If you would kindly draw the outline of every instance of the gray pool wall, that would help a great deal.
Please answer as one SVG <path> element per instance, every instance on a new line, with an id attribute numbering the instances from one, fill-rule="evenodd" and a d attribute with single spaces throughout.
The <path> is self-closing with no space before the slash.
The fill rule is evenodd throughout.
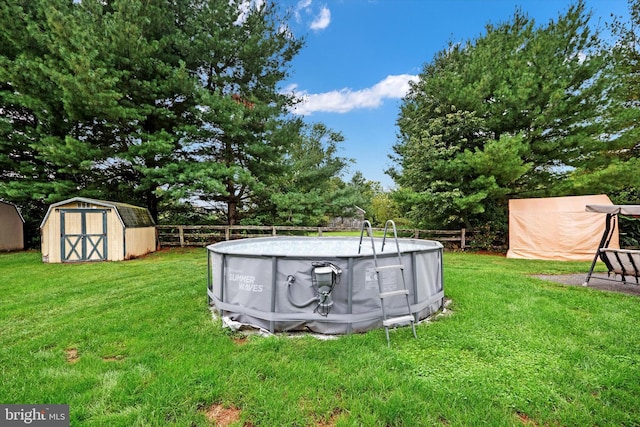
<path id="1" fill-rule="evenodd" d="M 363 239 L 359 254 L 359 237 L 282 237 L 278 236 L 227 241 L 208 246 L 208 299 L 219 314 L 241 323 L 273 332 L 306 330 L 324 334 L 342 334 L 365 331 L 382 327 L 382 309 L 370 238 Z M 404 266 L 404 276 L 411 304 L 411 312 L 418 322 L 441 309 L 444 301 L 443 274 L 443 246 L 437 241 L 411 239 L 399 239 L 401 262 Z M 341 269 L 340 280 L 331 293 L 332 303 L 326 316 L 320 314 L 316 303 L 303 304 L 317 295 L 312 276 L 313 267 L 319 263 L 330 263 Z M 395 241 L 387 239 L 383 253 L 381 239 L 375 238 L 375 242 L 378 266 L 398 264 Z M 393 269 L 381 272 L 384 292 L 402 289 L 401 270 Z M 388 316 L 406 314 L 406 302 L 403 297 L 385 301 Z"/>

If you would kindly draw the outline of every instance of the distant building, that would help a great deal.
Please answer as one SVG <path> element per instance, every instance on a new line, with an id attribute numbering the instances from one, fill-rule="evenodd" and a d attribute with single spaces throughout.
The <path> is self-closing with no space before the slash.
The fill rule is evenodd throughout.
<path id="1" fill-rule="evenodd" d="M 361 228 L 364 221 L 366 212 L 362 209 L 355 205 L 356 215 L 353 217 L 336 217 L 332 218 L 329 222 L 329 227 L 344 228 Z"/>
<path id="2" fill-rule="evenodd" d="M 16 206 L 8 202 L 0 201 L 0 251 L 7 251 L 24 250 L 24 220 Z"/>

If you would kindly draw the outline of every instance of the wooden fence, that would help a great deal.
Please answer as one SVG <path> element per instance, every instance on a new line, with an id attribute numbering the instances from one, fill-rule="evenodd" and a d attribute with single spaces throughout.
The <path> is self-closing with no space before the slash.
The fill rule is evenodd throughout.
<path id="1" fill-rule="evenodd" d="M 239 226 L 185 225 L 158 225 L 157 230 L 160 247 L 169 247 L 206 246 L 216 242 L 236 239 L 282 235 L 314 235 L 323 236 L 323 233 L 338 232 L 356 232 L 359 236 L 360 228 L 313 227 L 274 226 Z M 466 245 L 467 234 L 465 229 L 455 230 L 430 230 L 408 229 L 398 229 L 398 237 L 438 240 L 447 247 L 464 251 Z M 374 232 L 383 232 L 384 228 L 373 228 Z"/>

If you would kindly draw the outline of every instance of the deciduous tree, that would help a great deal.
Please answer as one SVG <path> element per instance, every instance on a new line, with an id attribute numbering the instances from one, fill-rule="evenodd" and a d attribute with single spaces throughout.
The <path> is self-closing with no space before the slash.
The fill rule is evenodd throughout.
<path id="1" fill-rule="evenodd" d="M 283 167 L 280 174 L 271 174 L 260 205 L 256 207 L 256 219 L 274 218 L 276 223 L 283 224 L 314 226 L 326 225 L 331 216 L 341 216 L 353 209 L 355 204 L 361 201 L 357 196 L 357 191 L 353 186 L 345 185 L 341 178 L 351 160 L 338 155 L 339 144 L 345 139 L 340 133 L 331 130 L 321 123 L 307 124 L 298 121 L 299 130 L 291 133 L 292 138 L 290 148 L 285 157 Z"/>

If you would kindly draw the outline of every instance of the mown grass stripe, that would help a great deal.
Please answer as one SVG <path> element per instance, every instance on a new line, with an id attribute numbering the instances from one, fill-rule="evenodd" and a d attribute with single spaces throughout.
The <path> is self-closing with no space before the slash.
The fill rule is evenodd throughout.
<path id="1" fill-rule="evenodd" d="M 512 260 L 497 256 L 445 253 L 445 294 L 452 302 L 449 315 L 418 326 L 418 339 L 413 339 L 410 328 L 395 329 L 391 347 L 387 347 L 383 329 L 323 342 L 308 336 L 301 338 L 244 336 L 224 330 L 211 317 L 206 302 L 206 251 L 200 248 L 163 251 L 128 262 L 63 265 L 42 264 L 38 252 L 0 254 L 0 400 L 4 403 L 69 403 L 72 425 L 103 426 L 211 425 L 206 408 L 231 408 L 240 415 L 235 425 L 467 425 L 640 425 L 640 406 L 636 404 L 640 389 L 640 305 L 637 297 L 578 287 L 567 287 L 533 278 L 531 274 L 584 273 L 590 264 Z"/>

